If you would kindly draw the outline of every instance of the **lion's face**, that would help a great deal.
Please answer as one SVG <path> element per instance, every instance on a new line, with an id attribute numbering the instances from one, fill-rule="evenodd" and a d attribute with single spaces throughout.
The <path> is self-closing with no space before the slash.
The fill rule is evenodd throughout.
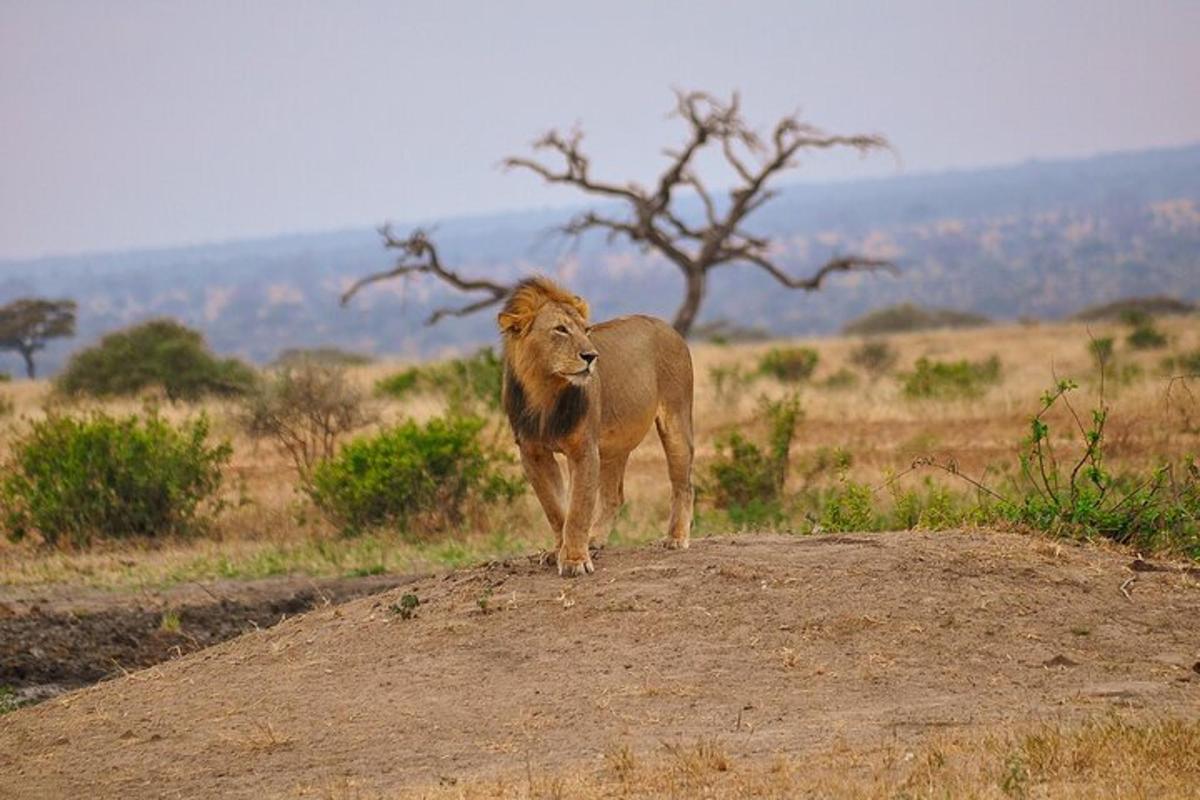
<path id="1" fill-rule="evenodd" d="M 586 322 L 576 309 L 553 303 L 547 303 L 538 312 L 529 328 L 520 338 L 518 346 L 524 350 L 521 360 L 528 364 L 538 365 L 544 372 L 576 385 L 586 384 L 593 376 L 598 352 L 588 337 Z"/>

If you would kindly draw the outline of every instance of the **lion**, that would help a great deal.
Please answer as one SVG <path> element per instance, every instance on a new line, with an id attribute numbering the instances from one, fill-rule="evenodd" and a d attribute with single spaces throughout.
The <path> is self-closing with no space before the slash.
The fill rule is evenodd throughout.
<path id="1" fill-rule="evenodd" d="M 519 449 L 523 468 L 554 532 L 558 574 L 568 577 L 594 572 L 588 544 L 605 542 L 624 500 L 623 483 L 628 457 L 655 424 L 665 452 L 671 489 L 671 508 L 665 545 L 674 549 L 688 548 L 693 512 L 693 371 L 690 351 L 684 339 L 664 321 L 644 315 L 625 316 L 589 326 L 587 302 L 546 279 L 538 276 L 517 284 L 497 318 L 505 352 L 502 401 Z M 555 453 L 566 456 L 567 489 Z"/>

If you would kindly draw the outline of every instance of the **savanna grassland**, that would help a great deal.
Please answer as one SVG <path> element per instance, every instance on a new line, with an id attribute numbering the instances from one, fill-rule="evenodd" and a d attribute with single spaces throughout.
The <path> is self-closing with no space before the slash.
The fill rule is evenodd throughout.
<path id="1" fill-rule="evenodd" d="M 873 528 L 905 527 L 892 514 L 898 494 L 944 489 L 948 494 L 940 520 L 928 514 L 918 527 L 956 527 L 971 521 L 968 507 L 978 493 L 971 485 L 935 467 L 911 469 L 915 459 L 930 457 L 1000 490 L 1014 473 L 1041 396 L 1063 378 L 1079 384 L 1069 395 L 1079 415 L 1087 418 L 1099 402 L 1100 374 L 1090 341 L 1112 337 L 1115 351 L 1106 370 L 1104 401 L 1110 408 L 1105 434 L 1105 461 L 1110 470 L 1144 473 L 1163 463 L 1181 464 L 1200 450 L 1200 415 L 1197 380 L 1171 377 L 1192 375 L 1185 355 L 1200 351 L 1200 326 L 1193 317 L 1158 322 L 1170 343 L 1162 348 L 1135 351 L 1126 344 L 1126 325 L 1052 323 L 899 334 L 878 339 L 891 351 L 884 364 L 865 368 L 851 361 L 864 340 L 850 337 L 800 340 L 785 344 L 815 350 L 819 358 L 811 374 L 795 383 L 756 373 L 763 356 L 782 343 L 695 344 L 697 480 L 702 487 L 696 536 L 747 527 L 710 506 L 704 490 L 720 442 L 733 431 L 763 442 L 769 434 L 761 399 L 797 395 L 800 408 L 788 457 L 782 509 L 770 525 L 803 534 L 821 526 L 822 491 L 854 483 L 870 490 Z M 114 414 L 139 412 L 147 402 L 157 402 L 166 418 L 177 421 L 203 413 L 211 420 L 213 437 L 233 443 L 223 492 L 228 505 L 205 535 L 145 544 L 98 545 L 85 552 L 0 542 L 0 581 L 9 586 L 60 583 L 112 588 L 133 588 L 215 578 L 256 578 L 287 574 L 339 576 L 450 567 L 543 549 L 550 537 L 532 493 L 468 520 L 457 531 L 415 536 L 383 529 L 345 538 L 306 501 L 291 460 L 268 440 L 249 438 L 239 420 L 239 401 L 226 399 L 172 404 L 152 398 L 73 403 L 78 410 L 98 406 Z M 653 432 L 631 458 L 625 486 L 627 504 L 613 542 L 644 543 L 660 536 L 666 520 L 665 461 Z M 963 394 L 951 389 L 915 399 L 904 392 L 904 377 L 918 359 L 1000 363 L 996 377 Z M 3 421 L 0 459 L 24 422 L 58 403 L 48 382 L 14 382 L 0 389 L 11 398 L 13 410 Z M 444 412 L 446 401 L 436 394 L 416 392 L 400 400 L 371 397 L 372 421 L 351 435 L 363 435 L 408 417 L 424 420 Z M 1060 403 L 1047 417 L 1058 457 L 1065 465 L 1082 451 L 1082 433 Z M 376 383 L 405 365 L 378 363 L 349 369 L 349 379 L 370 396 Z M 507 449 L 511 438 L 499 414 L 488 413 L 485 437 Z"/>
<path id="2" fill-rule="evenodd" d="M 71 610 L 73 596 L 93 609 L 150 599 L 151 637 L 181 649 L 161 663 L 44 702 L 5 713 L 0 728 L 0 796 L 17 796 L 430 797 L 1190 797 L 1200 776 L 1200 584 L 1196 564 L 1196 454 L 1200 452 L 1199 380 L 1200 322 L 1162 318 L 1136 348 L 1127 323 L 1039 323 L 849 338 L 695 346 L 698 516 L 692 549 L 677 554 L 652 546 L 667 524 L 665 462 L 653 435 L 633 454 L 626 482 L 627 507 L 592 577 L 563 582 L 540 559 L 551 536 L 530 492 L 469 506 L 451 523 L 348 527 L 321 513 L 287 454 L 247 432 L 244 404 L 233 399 L 157 404 L 168 421 L 208 415 L 212 438 L 231 442 L 221 514 L 188 535 L 48 547 L 33 538 L 0 544 L 0 624 Z M 329 589 L 308 613 L 288 605 L 238 638 L 195 652 L 201 624 L 187 615 L 200 594 L 223 602 L 285 582 L 322 592 L 332 581 L 372 581 L 369 597 Z M 409 379 L 401 396 L 378 395 L 374 387 L 410 365 L 379 363 L 348 368 L 349 379 L 369 399 L 370 419 L 346 438 L 371 436 L 407 418 L 431 421 L 464 401 Z M 7 457 L 24 427 L 61 403 L 44 382 L 0 386 L 13 401 L 0 457 Z M 504 422 L 484 403 L 466 406 L 486 419 L 479 438 L 511 455 Z M 141 412 L 148 397 L 98 403 L 112 414 Z"/>

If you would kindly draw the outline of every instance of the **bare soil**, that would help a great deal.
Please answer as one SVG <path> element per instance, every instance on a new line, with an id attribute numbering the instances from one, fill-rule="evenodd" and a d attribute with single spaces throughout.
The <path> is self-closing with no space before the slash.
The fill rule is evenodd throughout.
<path id="1" fill-rule="evenodd" d="M 825 751 L 836 745 L 908 742 L 946 729 L 977 730 L 1023 722 L 1093 718 L 1112 709 L 1193 720 L 1200 717 L 1200 582 L 1181 566 L 1133 564 L 1129 553 L 1000 533 L 970 532 L 797 537 L 764 535 L 699 540 L 685 553 L 646 548 L 603 551 L 593 577 L 565 582 L 531 558 L 419 579 L 387 592 L 285 619 L 281 624 L 0 717 L 0 798 L 116 797 L 372 797 L 526 770 L 599 771 L 614 748 L 638 750 L 716 739 L 734 757 L 754 759 Z M 411 620 L 393 610 L 407 593 L 421 600 Z"/>
<path id="2" fill-rule="evenodd" d="M 193 583 L 162 590 L 122 593 L 57 586 L 9 590 L 0 595 L 0 686 L 14 690 L 18 703 L 34 702 L 187 654 L 252 631 L 273 626 L 291 616 L 411 582 L 413 577 L 370 576 L 338 579 L 276 578 L 252 581 L 222 581 L 205 584 Z"/>

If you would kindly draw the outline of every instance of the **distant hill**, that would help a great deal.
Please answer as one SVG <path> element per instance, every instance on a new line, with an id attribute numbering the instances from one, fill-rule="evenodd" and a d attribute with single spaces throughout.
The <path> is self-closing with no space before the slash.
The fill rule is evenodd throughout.
<path id="1" fill-rule="evenodd" d="M 833 279 L 818 295 L 783 291 L 763 272 L 748 266 L 726 266 L 714 273 L 701 319 L 790 335 L 834 332 L 849 320 L 879 307 L 907 302 L 980 314 L 995 319 L 1066 316 L 1088 306 L 1132 296 L 1165 295 L 1200 301 L 1200 149 L 1200 145 L 1066 161 L 1032 162 L 1010 167 L 832 184 L 793 184 L 754 218 L 753 231 L 778 237 L 781 264 L 803 275 L 834 253 L 858 252 L 893 258 L 901 267 L 901 275 L 851 275 Z M 362 292 L 347 309 L 338 307 L 337 296 L 353 278 L 390 264 L 373 229 L 364 229 L 169 249 L 0 262 L 0 304 L 24 294 L 76 298 L 81 306 L 77 339 L 48 347 L 42 366 L 53 372 L 69 351 L 114 328 L 157 315 L 170 315 L 204 331 L 215 350 L 266 363 L 288 348 L 336 347 L 364 353 L 424 355 L 494 340 L 493 318 L 487 313 L 426 328 L 421 322 L 431 308 L 454 298 L 430 281 L 376 285 Z M 588 296 L 598 318 L 636 310 L 670 317 L 681 296 L 681 281 L 675 269 L 634 249 L 587 238 L 574 248 L 546 231 L 572 214 L 573 208 L 443 220 L 435 234 L 445 261 L 464 272 L 505 278 L 534 270 L 557 275 Z M 19 367 L 0 354 L 0 370 Z"/>
<path id="2" fill-rule="evenodd" d="M 1200 308 L 1196 304 L 1165 296 L 1126 298 L 1112 302 L 1086 308 L 1072 315 L 1072 319 L 1080 321 L 1117 321 L 1127 319 L 1130 315 L 1163 316 L 1195 314 Z"/>

